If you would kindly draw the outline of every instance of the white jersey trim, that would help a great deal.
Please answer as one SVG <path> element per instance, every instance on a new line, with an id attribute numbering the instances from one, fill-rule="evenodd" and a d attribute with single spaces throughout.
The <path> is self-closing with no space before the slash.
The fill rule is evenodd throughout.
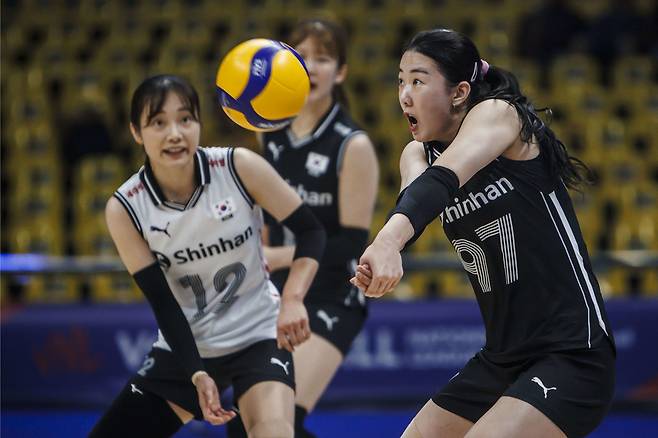
<path id="1" fill-rule="evenodd" d="M 114 197 L 121 203 L 128 213 L 135 227 L 142 236 L 144 235 L 142 228 L 137 215 L 133 208 L 130 204 L 128 200 L 126 200 L 124 196 L 118 191 L 114 192 Z"/>
<path id="2" fill-rule="evenodd" d="M 229 172 L 235 183 L 240 192 L 244 198 L 252 209 L 255 203 L 255 202 L 246 189 L 239 176 L 235 167 L 234 162 L 234 156 L 233 158 L 235 148 L 229 148 L 227 155 L 227 161 Z"/>
<path id="3" fill-rule="evenodd" d="M 606 335 L 609 336 L 604 322 L 603 321 L 600 309 L 591 283 L 587 272 L 584 265 L 583 258 L 578 247 L 578 244 L 572 229 L 560 204 L 555 193 L 556 192 L 551 192 L 549 196 L 555 206 L 561 221 L 567 233 L 572 248 L 576 257 L 577 262 L 586 284 L 589 294 L 594 306 L 599 324 Z"/>
<path id="4" fill-rule="evenodd" d="M 339 148 L 336 163 L 336 172 L 338 176 L 341 170 L 345 152 L 345 147 L 348 141 L 354 137 L 359 134 L 363 134 L 367 136 L 366 132 L 362 130 L 358 130 L 350 133 L 344 138 Z"/>

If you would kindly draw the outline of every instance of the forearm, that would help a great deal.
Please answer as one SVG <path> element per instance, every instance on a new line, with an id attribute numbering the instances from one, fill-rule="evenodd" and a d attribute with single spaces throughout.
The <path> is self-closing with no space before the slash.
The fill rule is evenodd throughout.
<path id="1" fill-rule="evenodd" d="M 408 218 L 402 214 L 393 214 L 384 226 L 379 232 L 375 238 L 374 241 L 378 243 L 385 244 L 393 247 L 399 251 L 401 251 L 409 240 L 414 236 L 414 229 Z"/>
<path id="2" fill-rule="evenodd" d="M 200 356 L 189 324 L 182 310 L 176 301 L 160 267 L 156 262 L 134 274 L 134 279 L 146 297 L 153 310 L 159 328 L 174 353 L 179 359 L 189 378 L 193 377 L 198 371 L 203 371 L 204 367 Z"/>
<path id="3" fill-rule="evenodd" d="M 264 246 L 264 253 L 266 261 L 271 272 L 273 272 L 282 269 L 290 268 L 292 264 L 295 250 L 295 246 L 284 246 L 278 247 Z"/>
<path id="4" fill-rule="evenodd" d="M 319 265 L 317 261 L 311 258 L 305 257 L 295 259 L 292 263 L 289 274 L 283 288 L 282 295 L 282 300 L 294 300 L 303 301 L 304 298 L 313 280 Z"/>

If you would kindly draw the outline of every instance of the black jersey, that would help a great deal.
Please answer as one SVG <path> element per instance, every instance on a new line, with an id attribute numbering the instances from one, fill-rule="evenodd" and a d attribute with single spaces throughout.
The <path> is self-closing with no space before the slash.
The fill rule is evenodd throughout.
<path id="1" fill-rule="evenodd" d="M 560 179 L 550 177 L 543 154 L 531 160 L 517 161 L 499 157 L 477 173 L 459 189 L 454 198 L 440 216 L 445 233 L 455 248 L 473 286 L 486 328 L 486 344 L 483 351 L 494 361 L 507 361 L 551 351 L 591 348 L 612 337 L 601 294 L 567 189 Z M 444 149 L 438 141 L 424 144 L 428 162 L 432 163 Z"/>
<path id="2" fill-rule="evenodd" d="M 324 226 L 329 240 L 338 235 L 342 228 L 339 221 L 338 200 L 338 182 L 345 146 L 352 137 L 363 132 L 339 104 L 335 104 L 319 121 L 312 134 L 307 137 L 296 139 L 290 128 L 263 134 L 264 157 L 297 192 Z M 360 303 L 362 306 L 365 300 L 349 282 L 355 270 L 356 259 L 342 260 L 331 260 L 324 256 L 307 296 L 308 298 L 343 302 L 347 305 Z M 294 245 L 294 235 L 270 217 L 265 217 L 269 227 L 270 245 L 275 246 Z M 272 273 L 271 279 L 281 291 L 288 274 L 288 269 Z"/>

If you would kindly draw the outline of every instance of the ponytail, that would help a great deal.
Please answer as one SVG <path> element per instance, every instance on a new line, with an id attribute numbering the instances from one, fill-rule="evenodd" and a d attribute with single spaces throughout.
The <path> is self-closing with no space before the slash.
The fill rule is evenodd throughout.
<path id="1" fill-rule="evenodd" d="M 589 168 L 579 159 L 569 155 L 565 145 L 556 136 L 550 127 L 538 115 L 539 111 L 546 113 L 549 123 L 552 115 L 550 108 L 535 109 L 526 96 L 521 93 L 518 81 L 512 73 L 500 68 L 487 64 L 488 70 L 480 79 L 472 84 L 472 93 L 468 107 L 468 111 L 478 103 L 490 99 L 500 99 L 506 101 L 515 108 L 522 122 L 520 137 L 523 142 L 529 143 L 535 138 L 539 145 L 541 152 L 546 158 L 549 173 L 560 178 L 567 187 L 578 190 L 579 186 L 592 183 L 592 174 Z"/>

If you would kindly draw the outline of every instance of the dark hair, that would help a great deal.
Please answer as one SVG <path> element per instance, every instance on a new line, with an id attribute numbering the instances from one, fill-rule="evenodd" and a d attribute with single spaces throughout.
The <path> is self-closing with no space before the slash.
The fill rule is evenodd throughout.
<path id="1" fill-rule="evenodd" d="M 417 33 L 403 51 L 415 51 L 434 60 L 439 70 L 452 87 L 463 81 L 470 82 L 471 91 L 466 103 L 468 111 L 477 104 L 488 99 L 503 99 L 515 108 L 522 122 L 520 137 L 525 142 L 531 142 L 533 135 L 537 139 L 542 153 L 547 157 L 546 161 L 551 175 L 560 177 L 567 187 L 576 188 L 583 183 L 589 183 L 591 179 L 589 169 L 582 161 L 569 155 L 565 146 L 537 114 L 537 112 L 546 111 L 550 112 L 548 108 L 535 109 L 527 97 L 522 94 L 516 77 L 511 73 L 501 68 L 492 65 L 484 64 L 476 47 L 470 39 L 461 33 L 447 29 L 434 29 Z"/>
<path id="2" fill-rule="evenodd" d="M 145 79 L 137 88 L 133 94 L 131 102 L 130 120 L 134 127 L 139 131 L 141 130 L 141 116 L 145 108 L 148 107 L 147 118 L 147 125 L 155 115 L 161 111 L 169 92 L 176 93 L 197 122 L 200 122 L 200 107 L 198 95 L 193 86 L 185 79 L 181 77 L 173 75 L 157 75 Z"/>
<path id="3" fill-rule="evenodd" d="M 333 58 L 337 60 L 338 68 L 340 68 L 346 64 L 347 60 L 347 36 L 345 30 L 337 24 L 326 20 L 314 18 L 302 21 L 297 24 L 291 33 L 288 43 L 293 47 L 299 44 L 308 38 L 312 38 Z M 347 96 L 341 84 L 335 84 L 332 93 L 335 100 L 348 107 L 348 101 Z"/>

